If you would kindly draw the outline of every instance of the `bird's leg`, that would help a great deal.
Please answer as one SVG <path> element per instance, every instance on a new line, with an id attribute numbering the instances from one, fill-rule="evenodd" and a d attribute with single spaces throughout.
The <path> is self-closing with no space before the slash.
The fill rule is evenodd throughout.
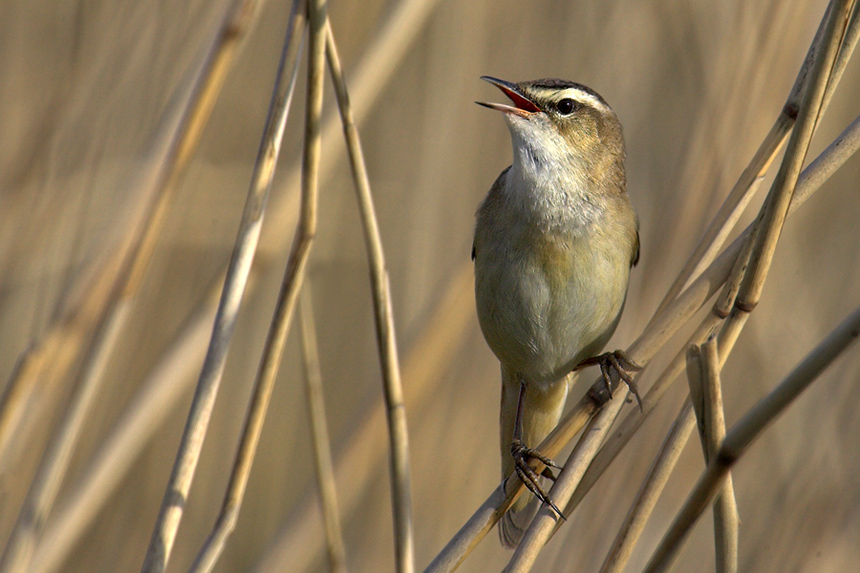
<path id="1" fill-rule="evenodd" d="M 622 350 L 616 350 L 614 351 L 601 354 L 587 359 L 580 363 L 573 371 L 577 371 L 586 367 L 594 365 L 598 365 L 608 392 L 610 397 L 612 396 L 612 385 L 611 372 L 614 368 L 620 379 L 626 384 L 630 391 L 634 396 L 641 412 L 643 409 L 643 404 L 634 377 L 635 372 L 642 370 L 642 367 L 637 364 Z"/>
<path id="2" fill-rule="evenodd" d="M 555 478 L 549 468 L 562 469 L 553 460 L 545 456 L 535 449 L 529 448 L 525 445 L 522 438 L 523 430 L 523 415 L 526 386 L 525 381 L 521 379 L 515 422 L 511 446 L 511 454 L 514 460 L 516 474 L 527 488 L 543 503 L 548 504 L 558 516 L 564 519 L 562 512 L 543 490 L 539 482 L 539 475 L 529 463 L 530 459 L 537 459 L 547 467 L 541 475 L 549 475 L 554 482 Z"/>

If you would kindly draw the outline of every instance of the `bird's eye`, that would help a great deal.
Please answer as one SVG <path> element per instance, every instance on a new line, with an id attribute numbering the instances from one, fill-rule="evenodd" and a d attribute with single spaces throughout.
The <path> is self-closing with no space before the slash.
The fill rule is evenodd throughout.
<path id="1" fill-rule="evenodd" d="M 573 112 L 577 105 L 575 101 L 568 98 L 566 98 L 559 101 L 556 105 L 558 112 L 563 115 L 568 115 Z"/>

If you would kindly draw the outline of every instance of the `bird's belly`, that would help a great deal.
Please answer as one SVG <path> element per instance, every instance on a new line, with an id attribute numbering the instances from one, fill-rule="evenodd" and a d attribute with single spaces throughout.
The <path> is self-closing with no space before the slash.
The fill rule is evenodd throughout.
<path id="1" fill-rule="evenodd" d="M 614 331 L 623 305 L 626 292 L 628 265 L 607 259 L 606 253 L 594 252 L 586 241 L 579 243 L 551 236 L 535 241 L 533 236 L 526 247 L 514 245 L 489 253 L 481 260 L 476 260 L 476 294 L 479 321 L 488 344 L 499 359 L 531 381 L 550 383 L 560 379 L 584 359 L 600 351 Z"/>

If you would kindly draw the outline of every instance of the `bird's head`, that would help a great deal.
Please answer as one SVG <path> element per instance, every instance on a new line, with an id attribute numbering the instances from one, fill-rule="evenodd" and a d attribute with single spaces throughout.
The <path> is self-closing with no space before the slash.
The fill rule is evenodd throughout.
<path id="1" fill-rule="evenodd" d="M 623 170 L 624 144 L 621 126 L 614 112 L 602 97 L 590 88 L 574 82 L 556 79 L 545 79 L 515 83 L 487 76 L 481 78 L 496 86 L 511 100 L 512 105 L 497 103 L 475 102 L 480 105 L 503 112 L 512 135 L 515 155 L 524 152 L 529 159 L 539 162 L 543 161 L 561 163 L 572 161 L 584 163 L 594 175 L 617 166 Z"/>

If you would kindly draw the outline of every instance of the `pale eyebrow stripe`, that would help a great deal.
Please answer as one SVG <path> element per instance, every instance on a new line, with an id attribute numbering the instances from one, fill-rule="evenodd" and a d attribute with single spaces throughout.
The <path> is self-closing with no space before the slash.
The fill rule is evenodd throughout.
<path id="1" fill-rule="evenodd" d="M 569 88 L 561 92 L 559 100 L 568 97 L 606 112 L 612 112 L 610 107 L 600 99 L 585 91 L 575 88 Z"/>
<path id="2" fill-rule="evenodd" d="M 594 96 L 587 92 L 577 88 L 568 88 L 561 91 L 557 97 L 552 100 L 557 102 L 567 98 L 573 99 L 586 105 L 589 105 L 606 113 L 614 113 L 607 103 L 598 97 Z"/>

